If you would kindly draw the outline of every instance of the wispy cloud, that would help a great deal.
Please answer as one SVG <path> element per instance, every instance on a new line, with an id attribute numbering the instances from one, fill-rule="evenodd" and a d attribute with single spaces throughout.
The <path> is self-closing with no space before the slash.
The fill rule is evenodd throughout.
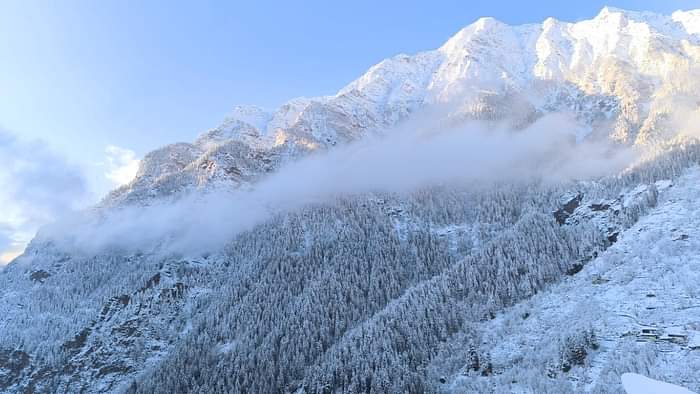
<path id="1" fill-rule="evenodd" d="M 39 227 L 58 219 L 66 213 L 73 211 L 85 205 L 89 197 L 85 179 L 81 170 L 52 151 L 44 142 L 38 141 L 29 142 L 18 139 L 15 135 L 0 129 L 0 203 L 0 264 L 4 264 L 22 250 L 31 239 Z"/>
<path id="2" fill-rule="evenodd" d="M 138 170 L 139 162 L 134 151 L 116 146 L 110 145 L 105 148 L 106 158 L 106 170 L 105 177 L 109 180 L 116 186 L 120 186 L 129 183 L 135 176 Z"/>
<path id="3" fill-rule="evenodd" d="M 612 150 L 607 144 L 587 143 L 575 144 L 572 131 L 576 125 L 567 116 L 551 115 L 543 118 L 525 130 L 494 129 L 479 122 L 438 130 L 433 127 L 424 128 L 424 122 L 411 122 L 391 132 L 384 138 L 363 141 L 311 156 L 286 166 L 246 191 L 208 193 L 187 195 L 177 200 L 165 199 L 146 206 L 128 207 L 75 217 L 70 221 L 47 228 L 43 235 L 53 240 L 64 240 L 66 247 L 89 253 L 98 252 L 104 248 L 115 248 L 133 251 L 162 246 L 165 252 L 192 254 L 210 252 L 224 245 L 237 233 L 265 220 L 277 212 L 295 209 L 310 203 L 329 201 L 340 195 L 377 191 L 404 192 L 435 184 L 481 184 L 497 181 L 514 181 L 535 178 L 555 181 L 593 177 L 619 171 L 629 163 L 633 155 L 628 150 Z"/>

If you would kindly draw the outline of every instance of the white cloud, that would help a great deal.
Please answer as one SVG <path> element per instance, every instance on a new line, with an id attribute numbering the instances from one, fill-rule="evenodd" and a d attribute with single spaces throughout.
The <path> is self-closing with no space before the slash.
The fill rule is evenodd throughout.
<path id="1" fill-rule="evenodd" d="M 281 211 L 298 208 L 309 203 L 329 201 L 339 195 L 378 191 L 403 192 L 430 185 L 452 183 L 482 185 L 489 182 L 518 180 L 534 178 L 554 181 L 594 177 L 619 171 L 628 165 L 633 156 L 628 150 L 611 151 L 606 144 L 586 143 L 574 144 L 573 136 L 563 132 L 575 126 L 568 117 L 554 115 L 543 118 L 526 129 L 515 132 L 505 129 L 494 129 L 477 122 L 436 132 L 423 128 L 421 123 L 410 123 L 378 139 L 367 139 L 293 162 L 259 182 L 251 190 L 225 191 L 187 195 L 177 200 L 165 199 L 146 206 L 129 206 L 94 214 L 78 215 L 69 221 L 46 228 L 43 235 L 49 239 L 63 241 L 65 247 L 89 253 L 98 252 L 104 248 L 119 248 L 130 251 L 161 247 L 166 251 L 193 255 L 216 250 L 237 234 Z"/>
<path id="2" fill-rule="evenodd" d="M 135 176 L 138 170 L 139 162 L 134 151 L 116 146 L 110 145 L 105 148 L 106 158 L 106 171 L 105 175 L 107 179 L 114 183 L 114 185 L 119 186 L 129 183 Z"/>
<path id="3" fill-rule="evenodd" d="M 17 246 L 17 247 L 9 249 L 3 252 L 0 252 L 0 266 L 8 264 L 10 262 L 20 255 L 23 251 L 24 250 L 24 246 Z"/>
<path id="4" fill-rule="evenodd" d="M 84 176 L 80 169 L 70 164 L 50 150 L 44 142 L 27 142 L 19 140 L 13 135 L 0 129 L 0 203 L 0 265 L 5 264 L 21 252 L 34 235 L 39 227 L 58 219 L 67 213 L 80 208 L 88 201 L 89 197 Z"/>

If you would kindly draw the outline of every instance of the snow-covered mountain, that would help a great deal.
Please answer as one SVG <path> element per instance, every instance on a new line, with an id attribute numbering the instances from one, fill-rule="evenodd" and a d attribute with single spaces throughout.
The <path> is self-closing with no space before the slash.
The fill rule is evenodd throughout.
<path id="1" fill-rule="evenodd" d="M 510 26 L 492 18 L 483 18 L 459 31 L 440 48 L 411 56 L 399 55 L 381 62 L 333 96 L 294 99 L 271 112 L 252 106 L 237 106 L 220 126 L 203 134 L 194 143 L 170 145 L 146 155 L 135 181 L 109 195 L 106 202 L 110 204 L 200 187 L 223 180 L 236 185 L 253 181 L 289 161 L 314 151 L 327 149 L 373 134 L 381 133 L 425 108 L 441 108 L 444 122 L 454 124 L 470 119 L 503 121 L 522 129 L 547 113 L 568 113 L 576 119 L 577 127 L 572 131 L 579 139 L 590 134 L 627 144 L 646 144 L 664 140 L 680 126 L 679 114 L 695 112 L 700 94 L 698 62 L 700 58 L 700 11 L 679 11 L 667 16 L 605 7 L 594 19 L 571 23 L 549 18 L 540 24 Z"/>
<path id="2" fill-rule="evenodd" d="M 250 106 L 237 106 L 222 124 L 189 143 L 171 144 L 145 155 L 135 180 L 108 195 L 91 213 L 99 225 L 79 238 L 85 242 L 113 237 L 121 229 L 142 245 L 152 227 L 129 227 L 108 219 L 113 212 L 127 212 L 121 220 L 150 222 L 154 204 L 171 204 L 178 209 L 203 209 L 207 205 L 185 205 L 186 198 L 225 190 L 229 197 L 261 187 L 259 182 L 315 154 L 406 131 L 402 126 L 413 122 L 436 133 L 475 121 L 488 131 L 524 132 L 549 114 L 565 114 L 569 120 L 560 132 L 581 143 L 603 143 L 608 152 L 629 148 L 646 153 L 625 170 L 585 179 L 520 179 L 490 184 L 430 184 L 415 190 L 360 192 L 280 210 L 230 236 L 224 247 L 191 254 L 160 249 L 167 239 L 139 248 L 69 248 L 57 238 L 61 231 L 47 231 L 0 274 L 0 392 L 211 392 L 284 393 L 427 392 L 620 393 L 622 373 L 640 373 L 699 391 L 700 321 L 693 313 L 699 294 L 694 284 L 697 187 L 700 146 L 691 123 L 700 108 L 700 10 L 663 15 L 604 8 L 594 19 L 573 23 L 549 19 L 540 24 L 513 26 L 485 17 L 466 27 L 436 50 L 386 59 L 333 96 L 293 99 L 273 112 Z M 177 221 L 187 213 L 169 210 L 166 216 L 173 234 L 196 233 L 213 238 L 220 229 L 205 220 Z"/>

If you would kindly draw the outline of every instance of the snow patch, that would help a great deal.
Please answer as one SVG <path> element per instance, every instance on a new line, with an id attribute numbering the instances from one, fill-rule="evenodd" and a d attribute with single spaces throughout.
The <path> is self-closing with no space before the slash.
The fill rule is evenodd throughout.
<path id="1" fill-rule="evenodd" d="M 667 383 L 649 378 L 645 376 L 633 373 L 626 373 L 621 376 L 623 386 L 627 394 L 695 394 L 695 393 L 683 387 Z"/>

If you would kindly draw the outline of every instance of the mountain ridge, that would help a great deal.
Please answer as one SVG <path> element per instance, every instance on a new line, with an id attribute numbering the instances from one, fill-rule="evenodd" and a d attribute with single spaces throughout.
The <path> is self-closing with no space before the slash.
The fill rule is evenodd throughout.
<path id="1" fill-rule="evenodd" d="M 104 202 L 112 206 L 120 201 L 146 199 L 153 192 L 145 189 L 169 182 L 174 189 L 196 189 L 222 180 L 234 187 L 254 181 L 285 164 L 314 152 L 323 151 L 383 132 L 410 119 L 413 114 L 437 106 L 449 108 L 445 121 L 454 123 L 472 119 L 507 122 L 516 129 L 522 128 L 548 113 L 571 113 L 577 122 L 577 140 L 592 134 L 625 145 L 645 145 L 665 138 L 673 113 L 679 106 L 692 112 L 696 110 L 693 100 L 700 90 L 695 78 L 700 52 L 700 11 L 678 11 L 669 16 L 606 7 L 593 19 L 576 22 L 562 22 L 550 17 L 540 24 L 511 26 L 492 18 L 482 18 L 462 29 L 437 49 L 412 55 L 400 54 L 382 61 L 331 96 L 292 99 L 272 112 L 253 106 L 237 106 L 220 126 L 203 134 L 191 145 L 175 144 L 149 154 L 142 160 L 142 169 L 132 183 L 110 194 Z M 225 146 L 237 143 L 237 166 L 230 163 L 231 152 Z M 262 158 L 269 164 L 262 169 L 250 162 Z M 143 181 L 154 173 L 158 174 L 152 181 Z"/>

